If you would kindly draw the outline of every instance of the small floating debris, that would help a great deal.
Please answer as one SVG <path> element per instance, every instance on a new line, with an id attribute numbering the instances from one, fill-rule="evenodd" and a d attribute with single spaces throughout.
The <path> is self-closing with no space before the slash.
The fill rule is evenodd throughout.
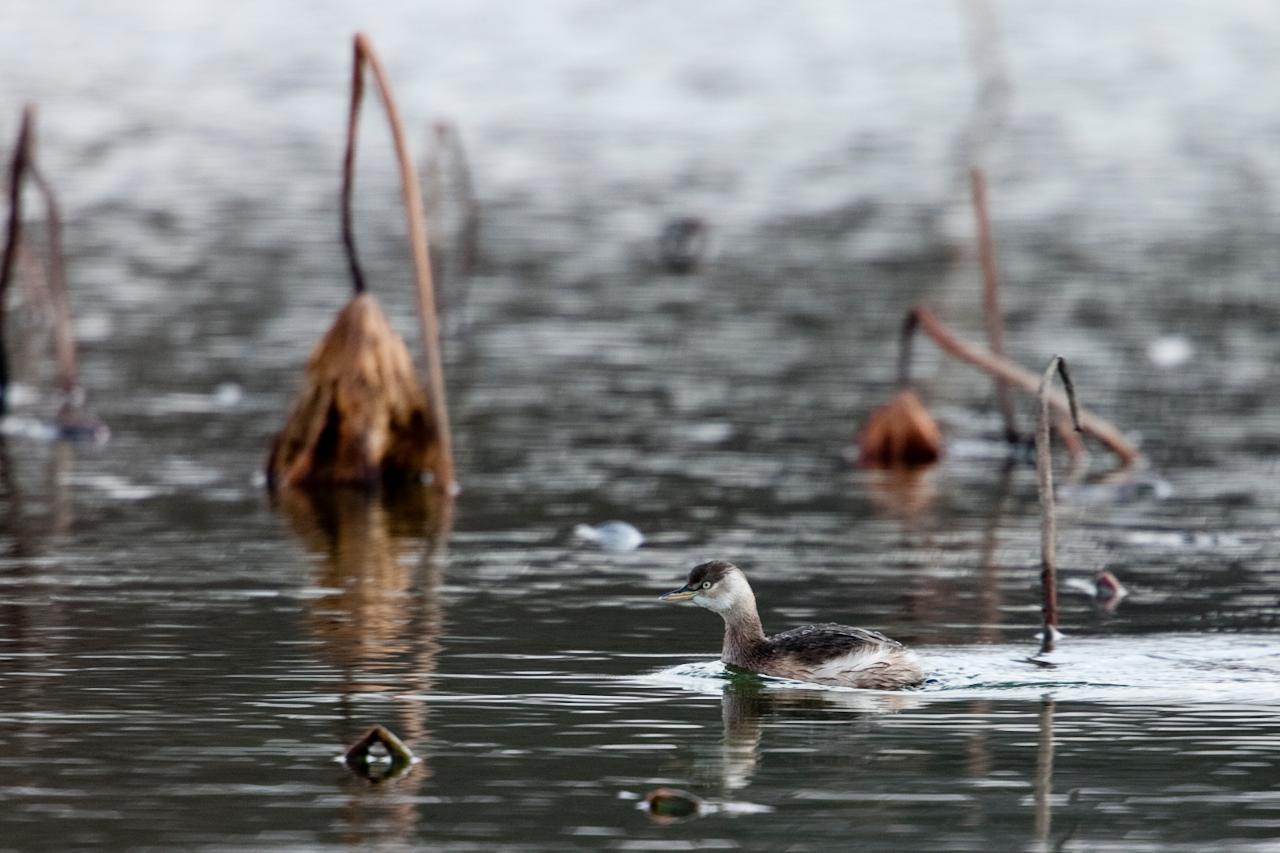
<path id="1" fill-rule="evenodd" d="M 1163 500 L 1172 496 L 1174 492 L 1172 485 L 1168 481 L 1153 476 L 1129 477 L 1112 481 L 1089 483 L 1064 483 L 1057 494 L 1065 502 L 1075 504 L 1126 504 L 1144 500 Z"/>
<path id="2" fill-rule="evenodd" d="M 961 438 L 948 441 L 946 448 L 948 458 L 955 460 L 978 461 L 996 461 L 1030 465 L 1034 465 L 1034 446 L 1023 439 L 1013 444 L 1006 440 Z"/>
<path id="3" fill-rule="evenodd" d="M 1095 597 L 1101 602 L 1116 602 L 1128 595 L 1128 591 L 1113 573 L 1107 570 L 1102 570 L 1094 577 Z"/>
<path id="4" fill-rule="evenodd" d="M 399 737 L 380 724 L 375 724 L 359 739 L 349 747 L 343 756 L 344 763 L 355 772 L 374 782 L 386 780 L 400 775 L 418 759 Z"/>
<path id="5" fill-rule="evenodd" d="M 1107 612 L 1115 612 L 1121 601 L 1129 595 L 1129 591 L 1111 571 L 1101 570 L 1092 579 L 1072 578 L 1064 582 L 1064 586 L 1075 592 L 1088 596 L 1094 603 Z"/>
<path id="6" fill-rule="evenodd" d="M 644 536 L 636 527 L 627 522 L 614 520 L 597 525 L 579 524 L 573 529 L 574 536 L 581 540 L 593 543 L 608 551 L 622 552 L 635 550 L 643 544 Z"/>
<path id="7" fill-rule="evenodd" d="M 689 792 L 673 788 L 661 787 L 648 792 L 637 805 L 656 823 L 669 824 L 682 822 L 693 818 L 716 814 L 722 814 L 731 816 L 768 814 L 775 810 L 770 806 L 742 801 L 727 801 L 713 802 L 704 800 Z M 639 799 L 639 795 L 631 792 L 621 792 L 618 797 L 629 800 Z"/>
<path id="8" fill-rule="evenodd" d="M 658 252 L 658 260 L 665 271 L 675 274 L 687 274 L 696 270 L 701 264 L 706 250 L 708 229 L 705 221 L 699 217 L 691 216 L 681 216 L 669 220 L 664 226 L 659 237 Z"/>
<path id="9" fill-rule="evenodd" d="M 208 392 L 179 392 L 163 394 L 151 399 L 147 406 L 147 413 L 158 416 L 204 414 L 222 412 L 237 407 L 243 402 L 245 395 L 243 387 L 233 382 L 224 382 L 216 386 Z"/>
<path id="10" fill-rule="evenodd" d="M 212 400 L 218 405 L 225 408 L 234 407 L 243 401 L 244 395 L 244 388 L 236 382 L 223 382 L 216 386 L 211 396 Z"/>
<path id="11" fill-rule="evenodd" d="M 651 818 L 658 822 L 665 823 L 675 822 L 699 816 L 705 812 L 706 804 L 702 799 L 691 793 L 679 789 L 663 787 L 648 792 L 644 799 L 644 807 Z"/>
<path id="12" fill-rule="evenodd" d="M 1194 348 L 1188 339 L 1179 335 L 1170 335 L 1157 338 L 1150 343 L 1147 348 L 1147 356 L 1151 363 L 1157 367 L 1169 369 L 1181 366 L 1190 360 L 1194 353 Z"/>
<path id="13" fill-rule="evenodd" d="M 61 441 L 97 447 L 106 444 L 110 436 L 110 430 L 106 425 L 92 417 L 78 412 L 79 417 L 48 421 L 35 417 L 16 415 L 0 418 L 0 435 L 16 437 L 45 442 L 57 442 Z"/>
<path id="14" fill-rule="evenodd" d="M 723 443 L 734 437 L 735 431 L 734 427 L 731 423 L 720 421 L 707 421 L 685 425 L 680 432 L 687 440 L 694 443 L 711 445 Z"/>
<path id="15" fill-rule="evenodd" d="M 58 416 L 54 424 L 58 440 L 93 446 L 103 446 L 110 438 L 110 430 L 104 423 L 91 414 L 77 408 L 64 408 Z"/>

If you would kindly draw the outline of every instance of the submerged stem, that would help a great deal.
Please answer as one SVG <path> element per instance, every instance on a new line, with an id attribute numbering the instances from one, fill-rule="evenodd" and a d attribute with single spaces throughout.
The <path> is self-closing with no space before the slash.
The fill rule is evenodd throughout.
<path id="1" fill-rule="evenodd" d="M 1060 376 L 1065 390 L 1071 416 L 1076 429 L 1080 429 L 1079 413 L 1073 385 L 1065 361 L 1056 354 L 1050 360 L 1041 378 L 1038 391 L 1039 407 L 1035 433 L 1036 463 L 1041 512 L 1042 653 L 1052 651 L 1057 634 L 1058 614 L 1056 580 L 1056 558 L 1055 551 L 1056 529 L 1051 450 L 1050 445 L 1050 414 L 1049 387 L 1055 372 Z"/>
<path id="2" fill-rule="evenodd" d="M 433 471 L 435 486 L 449 492 L 455 488 L 450 429 L 445 394 L 444 373 L 423 206 L 417 177 L 400 117 L 385 70 L 368 36 L 358 32 L 354 40 L 354 60 L 346 149 L 343 164 L 342 205 L 342 233 L 356 293 L 364 293 L 365 283 L 356 252 L 351 209 L 357 129 L 363 93 L 363 72 L 366 65 L 370 68 L 390 127 L 400 172 L 405 213 L 414 267 L 420 321 L 428 378 L 428 389 L 440 447 L 438 470 Z"/>
<path id="3" fill-rule="evenodd" d="M 1055 749 L 1054 736 L 1054 714 L 1055 702 L 1052 696 L 1047 695 L 1042 698 L 1038 721 L 1039 725 L 1036 765 L 1033 785 L 1034 805 L 1034 829 L 1036 840 L 1046 850 L 1051 826 L 1054 753 Z"/>

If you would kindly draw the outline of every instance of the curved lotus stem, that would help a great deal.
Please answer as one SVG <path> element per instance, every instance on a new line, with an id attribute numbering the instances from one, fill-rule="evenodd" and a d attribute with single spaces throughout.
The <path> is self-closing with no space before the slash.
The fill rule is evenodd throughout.
<path id="1" fill-rule="evenodd" d="M 1052 466 L 1050 446 L 1050 411 L 1049 386 L 1055 372 L 1060 376 L 1065 390 L 1073 423 L 1080 430 L 1080 423 L 1074 388 L 1065 361 L 1056 354 L 1050 360 L 1041 378 L 1038 390 L 1039 408 L 1035 434 L 1036 464 L 1041 511 L 1042 653 L 1052 651 L 1058 635 L 1058 618 L 1055 545 L 1056 529 Z"/>
<path id="2" fill-rule="evenodd" d="M 405 212 L 414 268 L 421 330 L 426 360 L 428 390 L 440 448 L 438 471 L 434 472 L 436 485 L 449 492 L 455 489 L 451 436 L 445 394 L 444 373 L 423 206 L 418 180 L 399 113 L 393 98 L 386 72 L 369 39 L 364 33 L 357 33 L 354 40 L 354 60 L 346 148 L 343 164 L 342 203 L 342 234 L 355 291 L 359 294 L 365 292 L 365 283 L 356 252 L 351 205 L 354 180 L 355 151 L 359 115 L 364 89 L 364 67 L 370 68 L 390 126 L 400 172 Z"/>
<path id="3" fill-rule="evenodd" d="M 908 312 L 904 333 L 917 327 L 926 333 L 946 353 L 974 365 L 990 375 L 997 375 L 1029 394 L 1038 394 L 1039 381 L 1035 374 L 1008 360 L 997 356 L 958 338 L 926 307 L 917 305 Z M 1110 422 L 1088 410 L 1079 410 L 1077 423 L 1078 430 L 1095 438 L 1116 455 L 1123 467 L 1133 466 L 1141 459 L 1141 455 Z M 1069 403 L 1065 396 L 1051 391 L 1048 395 L 1048 404 L 1060 412 L 1068 412 Z"/>
<path id="4" fill-rule="evenodd" d="M 29 104 L 24 107 L 20 127 L 9 170 L 9 216 L 3 257 L 0 261 L 0 415 L 7 414 L 8 402 L 9 365 L 3 334 L 9 284 L 12 276 L 21 239 L 22 212 L 21 208 L 23 179 L 29 163 L 33 142 L 35 115 L 35 107 Z"/>
<path id="5" fill-rule="evenodd" d="M 52 188 L 32 157 L 29 167 L 31 178 L 43 197 L 46 206 L 48 253 L 48 279 L 54 310 L 54 337 L 59 383 L 67 403 L 74 403 L 77 393 L 78 381 L 77 358 L 69 298 L 66 282 L 62 248 L 62 223 L 60 209 Z"/>

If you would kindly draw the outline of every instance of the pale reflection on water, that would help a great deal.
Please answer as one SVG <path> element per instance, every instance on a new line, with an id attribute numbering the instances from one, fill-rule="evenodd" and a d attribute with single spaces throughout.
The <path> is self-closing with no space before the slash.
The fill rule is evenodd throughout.
<path id="1" fill-rule="evenodd" d="M 342 673 L 341 691 L 343 724 L 335 734 L 339 742 L 352 743 L 372 722 L 387 724 L 415 752 L 430 755 L 429 705 L 417 698 L 431 692 L 445 616 L 439 592 L 453 516 L 453 501 L 431 490 L 412 485 L 402 487 L 386 500 L 358 489 L 339 489 L 316 495 L 284 489 L 275 499 L 310 552 L 318 556 L 312 593 L 305 601 L 309 631 L 320 641 L 320 654 Z M 371 842 L 406 841 L 414 837 L 421 818 L 414 802 L 431 774 L 430 760 L 418 760 L 391 777 L 351 783 L 352 795 L 342 812 L 345 838 L 355 846 Z M 390 717 L 369 718 L 366 697 L 390 698 L 396 706 Z M 395 784 L 395 794 L 378 800 L 368 798 L 366 784 Z"/>

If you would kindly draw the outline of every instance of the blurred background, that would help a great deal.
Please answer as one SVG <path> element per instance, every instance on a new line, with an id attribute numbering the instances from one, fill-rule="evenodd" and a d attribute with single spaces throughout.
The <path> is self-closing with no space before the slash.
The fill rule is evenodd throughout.
<path id="1" fill-rule="evenodd" d="M 1008 849 L 1049 842 L 1061 849 L 1264 849 L 1278 828 L 1277 494 L 1280 202 L 1279 11 L 1271 2 L 640 2 L 8 2 L 0 27 L 0 139 L 8 151 L 24 101 L 39 104 L 39 161 L 63 203 L 69 281 L 89 405 L 113 430 L 105 447 L 55 446 L 18 433 L 5 439 L 0 568 L 0 770 L 6 846 L 39 849 L 56 821 L 60 846 L 320 849 L 429 843 L 469 848 L 726 847 Z M 337 499 L 272 504 L 256 477 L 315 343 L 350 294 L 336 206 L 354 31 L 367 31 L 383 56 L 424 177 L 447 312 L 449 386 L 463 493 L 447 521 L 432 507 Z M 940 466 L 909 477 L 851 468 L 846 453 L 860 420 L 893 391 L 901 315 L 924 301 L 965 337 L 982 340 L 981 288 L 967 170 L 986 169 L 1011 358 L 1036 370 L 1056 351 L 1070 359 L 1082 401 L 1122 427 L 1150 462 L 1128 489 L 1098 482 L 1104 451 L 1061 508 L 1061 561 L 1068 581 L 1110 567 L 1133 592 L 1114 614 L 1066 596 L 1063 624 L 1085 650 L 1048 675 L 1025 662 L 1038 621 L 1036 492 L 1032 469 L 1003 465 L 990 381 L 919 342 L 917 375 L 954 451 Z M 712 617 L 656 603 L 698 561 L 738 561 L 754 580 L 768 629 L 818 619 L 864 624 L 916 645 L 938 675 L 934 694 L 886 705 L 652 673 L 715 655 L 720 631 Z M 397 174 L 382 116 L 366 102 L 357 183 L 357 228 L 371 288 L 419 352 Z M 28 329 L 17 293 L 7 327 L 19 385 L 14 414 L 47 417 L 56 406 L 45 329 Z M 405 777 L 373 786 L 330 761 L 372 721 L 395 728 L 425 760 Z M 658 783 L 684 786 L 724 808 L 689 824 L 651 824 L 635 800 Z M 672 221 L 704 222 L 707 249 L 688 275 L 663 268 L 658 238 Z M 619 518 L 647 534 L 639 552 L 610 554 L 573 542 L 572 526 Z M 475 206 L 458 189 L 457 165 L 432 167 L 438 121 L 452 124 L 469 166 Z"/>

